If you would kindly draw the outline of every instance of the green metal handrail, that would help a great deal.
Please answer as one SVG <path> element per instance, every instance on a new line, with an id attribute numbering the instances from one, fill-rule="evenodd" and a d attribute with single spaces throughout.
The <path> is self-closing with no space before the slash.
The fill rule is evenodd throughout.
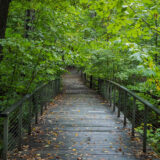
<path id="1" fill-rule="evenodd" d="M 117 113 L 117 117 L 120 117 L 120 113 L 123 113 L 124 117 L 124 126 L 125 126 L 127 122 L 127 118 L 131 123 L 132 127 L 132 136 L 135 136 L 135 128 L 141 126 L 142 124 L 143 128 L 143 136 L 142 134 L 143 140 L 143 152 L 146 153 L 147 149 L 147 136 L 148 124 L 152 124 L 155 130 L 156 129 L 160 128 L 160 122 L 158 122 L 160 119 L 160 110 L 153 105 L 125 87 L 115 82 L 108 80 L 104 80 L 96 78 L 95 78 L 91 75 L 87 76 L 87 75 L 82 73 L 81 75 L 84 80 L 88 83 L 89 82 L 90 89 L 91 88 L 96 88 L 101 95 L 107 100 L 108 100 L 110 106 L 113 107 L 113 111 L 118 110 Z M 153 111 L 157 118 L 157 125 L 153 124 L 156 122 L 152 121 L 149 122 L 149 118 L 152 117 L 148 115 L 153 113 Z M 142 111 L 138 111 L 136 102 L 140 103 L 144 106 L 144 110 Z M 131 102 L 128 104 L 126 103 Z"/>
<path id="2" fill-rule="evenodd" d="M 108 81 L 110 83 L 111 83 L 116 86 L 122 89 L 134 97 L 142 103 L 151 109 L 152 109 L 160 115 L 160 110 L 157 108 L 155 106 L 144 99 L 140 97 L 133 92 L 123 86 L 122 86 L 119 84 L 115 82 L 109 80 L 105 80 Z"/>
<path id="3" fill-rule="evenodd" d="M 0 118 L 4 119 L 3 120 L 3 160 L 7 160 L 8 155 L 9 151 L 13 151 L 17 147 L 20 151 L 23 139 L 23 135 L 27 133 L 28 133 L 29 136 L 31 133 L 31 128 L 34 120 L 35 124 L 37 124 L 38 122 L 39 113 L 41 115 L 43 114 L 43 110 L 46 109 L 46 106 L 48 102 L 49 102 L 59 93 L 60 89 L 60 79 L 56 79 L 46 84 L 44 84 L 36 89 L 32 94 L 24 96 L 21 100 L 9 107 L 4 111 L 0 113 Z"/>

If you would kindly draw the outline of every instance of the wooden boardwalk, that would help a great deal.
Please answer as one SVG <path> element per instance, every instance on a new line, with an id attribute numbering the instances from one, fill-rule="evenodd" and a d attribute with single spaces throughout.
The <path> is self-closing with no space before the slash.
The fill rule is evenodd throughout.
<path id="1" fill-rule="evenodd" d="M 139 141 L 139 139 L 132 140 L 130 137 L 130 129 L 126 128 L 123 128 L 123 124 L 120 119 L 117 118 L 115 113 L 113 113 L 104 101 L 95 91 L 88 88 L 84 85 L 78 73 L 74 72 L 70 74 L 66 74 L 63 79 L 64 89 L 64 93 L 57 99 L 56 104 L 51 103 L 46 113 L 42 118 L 41 122 L 35 127 L 33 129 L 32 135 L 27 138 L 23 147 L 23 151 L 15 153 L 10 159 L 15 160 L 13 159 L 24 160 L 26 159 L 31 160 L 43 160 L 50 160 L 48 159 L 57 160 L 115 160 L 113 159 L 121 160 L 125 160 L 146 159 L 141 156 L 142 146 Z"/>

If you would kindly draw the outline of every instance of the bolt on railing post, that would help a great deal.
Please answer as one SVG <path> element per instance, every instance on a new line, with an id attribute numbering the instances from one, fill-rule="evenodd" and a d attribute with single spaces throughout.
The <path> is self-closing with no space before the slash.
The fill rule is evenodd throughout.
<path id="1" fill-rule="evenodd" d="M 124 126 L 126 126 L 126 121 L 127 123 L 126 119 L 127 115 L 127 108 L 126 103 L 127 105 L 126 101 L 127 97 L 127 92 L 124 92 Z"/>
<path id="2" fill-rule="evenodd" d="M 145 106 L 144 117 L 144 129 L 143 133 L 144 131 L 143 136 L 143 152 L 146 153 L 147 147 L 146 148 L 147 144 L 147 118 L 148 110 L 147 106 Z"/>
<path id="3" fill-rule="evenodd" d="M 135 116 L 136 112 L 136 98 L 134 98 L 133 103 L 132 117 L 132 137 L 134 137 L 135 133 L 135 122 L 136 114 Z"/>
<path id="4" fill-rule="evenodd" d="M 115 110 L 116 104 L 115 106 L 116 100 L 116 86 L 114 86 L 113 101 L 113 112 L 115 112 Z"/>
<path id="5" fill-rule="evenodd" d="M 22 142 L 22 106 L 23 105 L 19 106 L 19 113 L 18 126 L 18 150 L 21 150 Z"/>
<path id="6" fill-rule="evenodd" d="M 92 88 L 93 84 L 93 76 L 91 74 L 90 79 L 90 88 Z"/>
<path id="7" fill-rule="evenodd" d="M 7 160 L 8 148 L 8 132 L 9 128 L 8 130 L 9 126 L 9 117 L 7 117 L 9 116 L 5 117 L 4 122 L 3 138 L 3 147 L 4 145 L 3 150 L 3 159 L 6 160 Z"/>
<path id="8" fill-rule="evenodd" d="M 119 95 L 118 96 L 118 112 L 117 117 L 120 117 L 120 113 L 121 103 L 121 89 L 119 87 L 118 91 Z"/>

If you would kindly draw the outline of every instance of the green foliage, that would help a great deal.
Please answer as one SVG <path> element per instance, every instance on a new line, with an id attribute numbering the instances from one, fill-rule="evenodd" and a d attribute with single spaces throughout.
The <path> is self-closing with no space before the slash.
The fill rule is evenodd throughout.
<path id="1" fill-rule="evenodd" d="M 148 143 L 150 143 L 152 147 L 154 147 L 155 150 L 159 152 L 160 152 L 160 129 L 159 128 L 155 130 L 155 128 L 151 125 L 153 124 L 148 124 L 147 128 L 148 126 L 147 135 L 147 139 Z M 143 125 L 141 126 L 137 128 L 136 127 L 136 131 L 142 135 L 143 135 L 143 126 L 145 124 L 141 124 Z"/>
<path id="2" fill-rule="evenodd" d="M 159 62 L 160 58 L 159 54 L 160 50 L 159 43 L 160 28 L 158 24 L 160 23 L 160 2 L 149 0 L 130 0 L 126 1 L 118 0 L 78 0 L 74 1 L 58 0 L 35 0 L 29 1 L 15 0 L 11 2 L 6 32 L 6 38 L 0 40 L 0 45 L 2 45 L 4 58 L 0 63 L 0 106 L 3 106 L 2 110 L 12 104 L 26 94 L 31 92 L 40 84 L 53 79 L 65 72 L 65 67 L 69 65 L 75 66 L 85 71 L 88 75 L 113 80 L 127 87 L 146 99 L 159 108 L 160 104 L 160 66 Z M 27 18 L 26 11 L 31 10 L 31 15 Z M 139 103 L 138 108 L 141 112 L 144 108 Z M 159 135 L 159 130 L 154 138 Z"/>

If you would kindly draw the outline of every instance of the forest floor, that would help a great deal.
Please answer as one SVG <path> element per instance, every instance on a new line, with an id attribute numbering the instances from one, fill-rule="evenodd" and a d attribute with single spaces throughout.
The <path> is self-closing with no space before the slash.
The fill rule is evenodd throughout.
<path id="1" fill-rule="evenodd" d="M 67 73 L 63 78 L 63 93 L 57 97 L 55 100 L 48 105 L 48 109 L 44 112 L 46 113 L 41 117 L 40 123 L 34 127 L 31 135 L 24 138 L 23 151 L 18 151 L 11 155 L 9 159 L 14 160 L 59 160 L 112 160 L 116 159 L 119 160 L 154 159 L 151 155 L 143 155 L 142 150 L 142 145 L 141 140 L 137 137 L 131 139 L 130 132 L 130 128 L 128 127 L 124 128 L 122 120 L 117 118 L 116 114 L 112 112 L 109 106 L 105 100 L 101 97 L 93 90 L 88 88 L 83 82 L 78 72 L 74 70 L 70 73 Z"/>

